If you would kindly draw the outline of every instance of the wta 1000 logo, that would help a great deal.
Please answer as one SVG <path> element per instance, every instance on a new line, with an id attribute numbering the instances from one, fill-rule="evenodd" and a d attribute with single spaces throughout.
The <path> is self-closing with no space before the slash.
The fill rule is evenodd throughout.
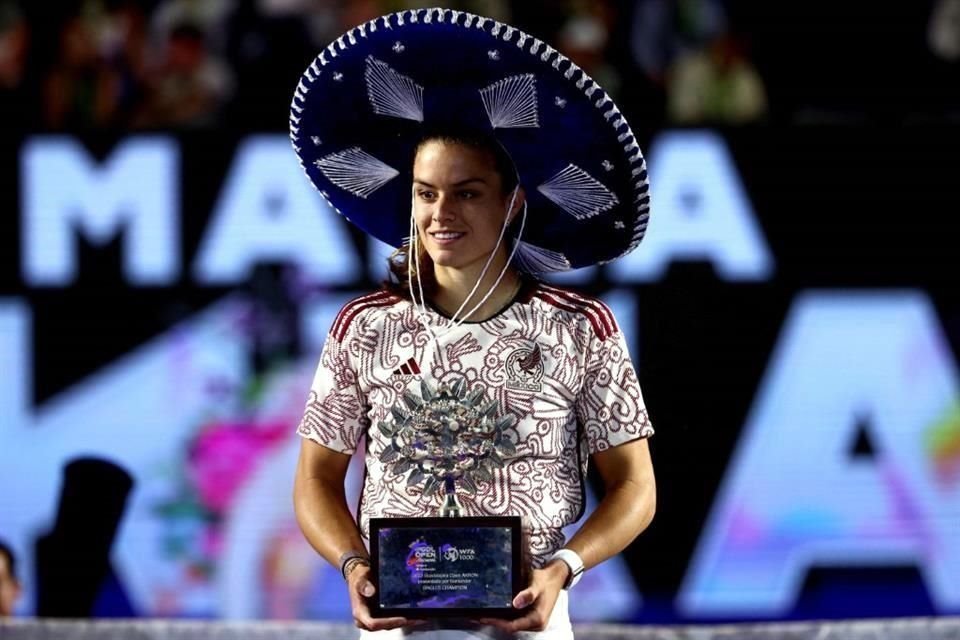
<path id="1" fill-rule="evenodd" d="M 459 548 L 450 544 L 443 544 L 440 549 L 440 553 L 444 560 L 451 562 L 455 562 L 459 560 L 464 560 L 468 561 L 476 559 L 476 552 L 474 548 L 468 547 Z"/>

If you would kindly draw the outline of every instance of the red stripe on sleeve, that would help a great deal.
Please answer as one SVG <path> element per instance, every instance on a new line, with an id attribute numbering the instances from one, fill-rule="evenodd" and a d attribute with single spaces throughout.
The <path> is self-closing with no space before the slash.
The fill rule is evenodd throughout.
<path id="1" fill-rule="evenodd" d="M 345 336 L 350 325 L 360 312 L 366 309 L 379 306 L 384 306 L 393 302 L 395 298 L 392 294 L 386 291 L 379 291 L 349 302 L 343 307 L 335 320 L 331 329 L 331 333 L 338 342 L 341 342 Z"/>

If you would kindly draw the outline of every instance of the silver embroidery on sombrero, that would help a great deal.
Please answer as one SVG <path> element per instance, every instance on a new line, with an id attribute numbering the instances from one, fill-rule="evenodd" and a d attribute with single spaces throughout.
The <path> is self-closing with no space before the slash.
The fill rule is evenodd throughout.
<path id="1" fill-rule="evenodd" d="M 561 253 L 546 249 L 520 240 L 516 240 L 517 249 L 514 261 L 524 270 L 529 273 L 545 273 L 568 270 L 571 266 L 569 260 Z"/>
<path id="2" fill-rule="evenodd" d="M 368 97 L 375 113 L 421 122 L 423 121 L 423 87 L 407 76 L 400 74 L 384 62 L 368 56 L 366 60 L 365 80 L 366 80 Z"/>
<path id="3" fill-rule="evenodd" d="M 537 108 L 537 95 L 534 74 L 523 74 L 508 77 L 493 83 L 479 91 L 491 125 L 495 128 L 539 127 L 539 120 Z"/>
<path id="4" fill-rule="evenodd" d="M 372 193 L 399 174 L 397 170 L 357 147 L 354 147 L 343 151 L 331 154 L 315 161 L 315 165 L 319 168 L 326 178 L 339 187 L 361 198 L 366 198 Z"/>
<path id="5" fill-rule="evenodd" d="M 617 196 L 602 184 L 576 165 L 570 164 L 563 170 L 538 187 L 539 191 L 565 211 L 579 220 L 589 219 L 612 208 L 619 203 Z"/>

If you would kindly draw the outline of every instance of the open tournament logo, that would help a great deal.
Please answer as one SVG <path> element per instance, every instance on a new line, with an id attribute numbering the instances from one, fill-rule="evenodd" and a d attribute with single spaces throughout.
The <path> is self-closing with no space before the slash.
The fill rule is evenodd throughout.
<path id="1" fill-rule="evenodd" d="M 507 377 L 506 385 L 509 389 L 532 392 L 542 392 L 543 360 L 542 353 L 539 345 L 534 344 L 532 348 L 520 348 L 513 351 L 505 363 L 505 369 Z"/>
<path id="2" fill-rule="evenodd" d="M 425 565 L 436 562 L 436 548 L 420 539 L 413 541 L 409 546 L 410 551 L 407 556 L 405 565 L 412 584 L 418 584 L 422 578 L 424 573 Z"/>

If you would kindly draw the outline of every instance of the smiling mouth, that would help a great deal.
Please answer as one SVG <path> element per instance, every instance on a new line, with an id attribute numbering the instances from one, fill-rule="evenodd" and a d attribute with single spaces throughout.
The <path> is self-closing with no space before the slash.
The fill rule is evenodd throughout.
<path id="1" fill-rule="evenodd" d="M 437 240 L 442 241 L 452 241 L 462 237 L 466 234 L 462 232 L 431 232 L 430 235 Z"/>

